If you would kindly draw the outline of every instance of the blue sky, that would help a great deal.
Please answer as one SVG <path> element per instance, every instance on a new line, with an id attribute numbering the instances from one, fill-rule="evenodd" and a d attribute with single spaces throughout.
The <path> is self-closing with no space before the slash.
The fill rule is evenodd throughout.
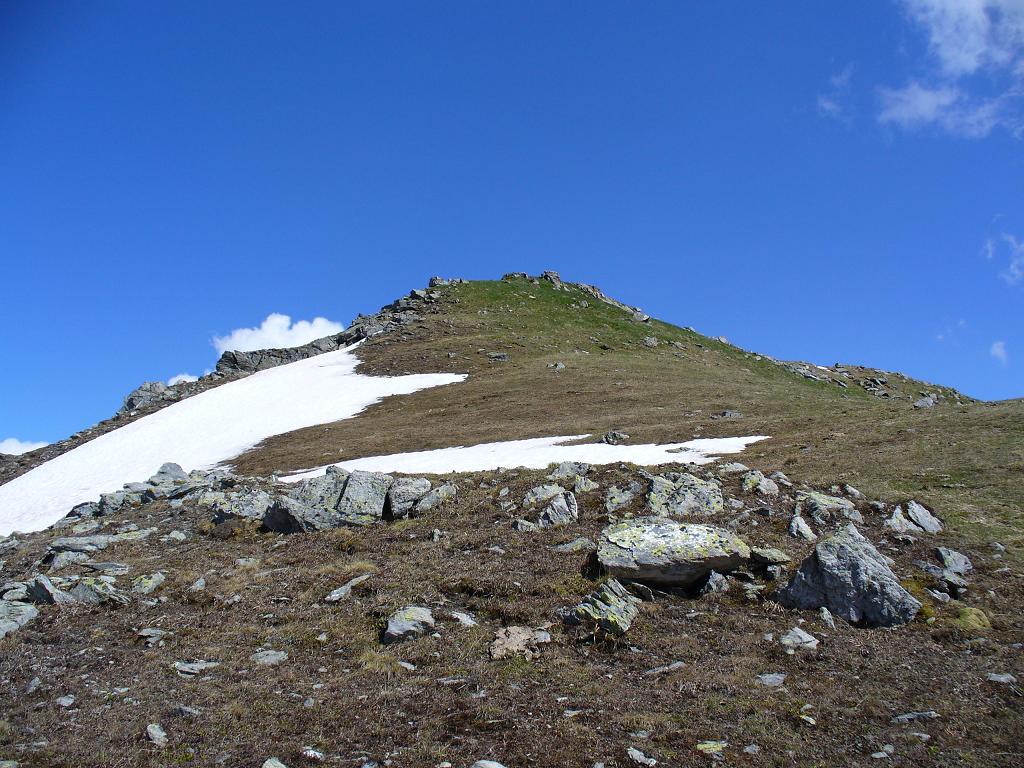
<path id="1" fill-rule="evenodd" d="M 500 3 L 5 3 L 0 10 L 0 235 L 3 374 L 0 378 L 0 438 L 53 441 L 111 414 L 139 382 L 209 369 L 218 355 L 212 341 L 277 314 L 345 323 L 439 274 L 491 279 L 507 271 L 557 269 L 568 279 L 591 282 L 657 316 L 782 358 L 866 363 L 947 384 L 988 400 L 1024 396 L 1024 0 L 927 0 L 838 3 L 518 2 Z M 277 319 L 268 338 L 289 338 L 286 320 Z"/>

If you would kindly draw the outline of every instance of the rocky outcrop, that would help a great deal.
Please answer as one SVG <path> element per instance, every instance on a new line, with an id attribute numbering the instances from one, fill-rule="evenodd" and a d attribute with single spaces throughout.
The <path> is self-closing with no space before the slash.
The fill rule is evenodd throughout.
<path id="1" fill-rule="evenodd" d="M 851 522 L 843 531 L 818 543 L 810 556 L 805 559 L 790 582 L 778 592 L 777 599 L 782 605 L 805 609 L 816 609 L 824 606 L 833 614 L 853 623 L 871 626 L 891 626 L 905 623 L 915 616 L 921 605 L 900 583 L 884 558 Z"/>
<path id="2" fill-rule="evenodd" d="M 714 571 L 722 573 L 736 569 L 747 561 L 750 555 L 749 547 L 734 534 L 724 529 L 708 525 L 684 524 L 664 518 L 644 517 L 613 524 L 602 531 L 597 556 L 600 563 L 611 575 L 620 578 L 639 580 L 667 586 L 689 586 Z"/>

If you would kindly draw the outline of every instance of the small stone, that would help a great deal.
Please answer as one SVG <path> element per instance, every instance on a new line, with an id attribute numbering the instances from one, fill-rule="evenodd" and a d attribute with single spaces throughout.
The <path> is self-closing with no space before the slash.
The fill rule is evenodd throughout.
<path id="1" fill-rule="evenodd" d="M 422 606 L 410 606 L 395 612 L 389 617 L 387 625 L 382 637 L 382 643 L 388 644 L 410 640 L 427 634 L 435 630 L 435 620 L 430 609 Z"/>
<path id="2" fill-rule="evenodd" d="M 785 673 L 765 673 L 757 676 L 758 682 L 765 687 L 774 688 L 779 687 L 783 685 L 787 676 Z"/>
<path id="3" fill-rule="evenodd" d="M 539 655 L 539 645 L 549 643 L 551 639 L 550 634 L 545 631 L 519 626 L 511 626 L 498 630 L 490 647 L 490 657 L 495 660 L 517 655 L 522 655 L 529 660 Z"/>
<path id="4" fill-rule="evenodd" d="M 286 661 L 289 657 L 288 653 L 283 651 L 269 650 L 265 650 L 254 653 L 248 658 L 259 666 L 273 666 Z"/>
<path id="5" fill-rule="evenodd" d="M 1009 673 L 988 673 L 987 677 L 987 681 L 1004 684 L 1014 684 L 1017 682 L 1017 678 L 1013 675 Z"/>
<path id="6" fill-rule="evenodd" d="M 325 602 L 332 603 L 338 602 L 349 597 L 354 587 L 355 587 L 371 578 L 372 574 L 363 574 L 352 579 L 340 587 L 334 590 L 325 597 Z"/>
<path id="7" fill-rule="evenodd" d="M 792 655 L 798 650 L 805 651 L 812 651 L 816 650 L 819 643 L 819 640 L 799 627 L 794 627 L 782 636 L 779 641 L 782 646 L 786 649 L 786 653 Z"/>
<path id="8" fill-rule="evenodd" d="M 939 714 L 933 710 L 924 710 L 904 713 L 896 716 L 891 719 L 891 724 L 904 724 L 921 720 L 933 720 L 939 718 Z"/>
<path id="9" fill-rule="evenodd" d="M 270 757 L 262 764 L 262 768 L 289 768 L 285 764 L 275 757 Z"/>
<path id="10" fill-rule="evenodd" d="M 61 697 L 56 700 L 56 702 L 60 707 L 65 708 L 69 708 L 75 704 L 76 698 L 75 696 L 69 694 Z"/>
<path id="11" fill-rule="evenodd" d="M 819 607 L 819 615 L 823 623 L 831 629 L 835 630 L 836 626 L 834 618 L 829 610 L 824 606 Z"/>
<path id="12" fill-rule="evenodd" d="M 139 594 L 149 594 L 157 590 L 165 580 L 165 575 L 161 572 L 151 574 L 142 575 L 132 580 L 132 591 Z"/>
<path id="13" fill-rule="evenodd" d="M 620 431 L 613 430 L 605 433 L 601 438 L 601 442 L 611 445 L 618 445 L 623 443 L 629 439 L 629 435 Z"/>
<path id="14" fill-rule="evenodd" d="M 636 764 L 646 766 L 654 766 L 658 764 L 657 760 L 648 756 L 638 749 L 634 747 L 629 747 L 627 750 L 628 757 Z"/>
<path id="15" fill-rule="evenodd" d="M 803 517 L 795 513 L 791 520 L 789 528 L 789 532 L 791 536 L 804 539 L 810 541 L 815 541 L 817 537 Z"/>
<path id="16" fill-rule="evenodd" d="M 163 728 L 158 723 L 152 723 L 146 726 L 146 735 L 150 742 L 160 748 L 166 747 L 168 743 L 167 735 Z"/>
<path id="17" fill-rule="evenodd" d="M 928 533 L 936 534 L 942 531 L 942 524 L 927 508 L 915 501 L 912 500 L 907 503 L 907 517 L 919 528 Z"/>

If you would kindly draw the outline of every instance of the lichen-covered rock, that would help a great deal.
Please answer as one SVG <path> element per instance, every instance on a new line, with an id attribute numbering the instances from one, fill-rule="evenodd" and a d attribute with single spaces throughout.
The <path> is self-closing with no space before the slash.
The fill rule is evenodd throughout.
<path id="1" fill-rule="evenodd" d="M 195 500 L 197 506 L 211 514 L 213 522 L 218 524 L 232 519 L 239 518 L 258 521 L 262 519 L 273 502 L 273 498 L 265 491 L 258 489 L 248 489 L 244 488 L 236 491 L 214 490 L 206 490 L 199 493 Z"/>
<path id="2" fill-rule="evenodd" d="M 583 626 L 597 628 L 606 633 L 618 636 L 625 634 L 638 614 L 641 601 L 626 590 L 620 582 L 614 579 L 610 579 L 572 608 L 562 611 L 563 621 L 570 626 Z"/>
<path id="3" fill-rule="evenodd" d="M 612 486 L 607 490 L 605 500 L 605 508 L 608 513 L 613 513 L 624 507 L 629 505 L 640 491 L 642 487 L 634 481 L 624 488 L 616 486 Z"/>
<path id="4" fill-rule="evenodd" d="M 108 603 L 125 604 L 130 601 L 128 597 L 116 589 L 114 577 L 100 576 L 98 577 L 83 577 L 69 592 L 77 601 L 95 604 Z"/>
<path id="5" fill-rule="evenodd" d="M 367 472 L 356 470 L 349 475 L 337 507 L 338 516 L 342 522 L 349 525 L 367 525 L 382 520 L 386 496 L 393 481 L 391 476 L 376 472 Z"/>
<path id="6" fill-rule="evenodd" d="M 825 525 L 831 522 L 836 514 L 855 522 L 862 522 L 862 517 L 851 500 L 813 491 L 809 492 L 798 491 L 796 497 L 797 501 L 796 508 L 796 513 L 809 515 L 818 525 Z"/>
<path id="7" fill-rule="evenodd" d="M 871 626 L 891 626 L 906 623 L 916 615 L 921 605 L 899 582 L 884 558 L 851 522 L 843 531 L 818 543 L 811 555 L 805 559 L 792 579 L 778 594 L 778 601 L 785 606 L 807 609 L 828 608 L 833 614 L 853 623 L 861 623 Z"/>
<path id="8" fill-rule="evenodd" d="M 389 618 L 382 639 L 384 645 L 408 640 L 425 635 L 433 631 L 436 625 L 434 617 L 430 609 L 422 606 L 409 606 L 393 613 Z"/>
<path id="9" fill-rule="evenodd" d="M 973 565 L 970 559 L 965 555 L 955 550 L 944 547 L 937 547 L 936 554 L 945 569 L 961 575 L 965 574 L 973 569 Z"/>
<path id="10" fill-rule="evenodd" d="M 746 493 L 757 493 L 761 495 L 772 496 L 777 496 L 779 492 L 779 487 L 774 481 L 764 476 L 764 474 L 756 470 L 751 470 L 744 475 L 741 480 L 741 484 L 742 490 Z"/>
<path id="11" fill-rule="evenodd" d="M 746 562 L 750 555 L 749 547 L 734 534 L 722 528 L 698 524 L 682 524 L 676 521 L 657 517 L 642 517 L 610 525 L 602 531 L 598 548 L 598 560 L 609 573 L 616 577 L 650 582 L 665 585 L 689 585 L 714 571 L 721 573 L 733 570 Z"/>
<path id="12" fill-rule="evenodd" d="M 75 598 L 56 585 L 46 575 L 38 575 L 25 583 L 26 593 L 26 599 L 37 604 L 62 604 L 75 602 Z M 63 580 L 59 580 L 61 584 L 68 584 Z"/>
<path id="13" fill-rule="evenodd" d="M 573 493 L 567 491 L 552 498 L 542 512 L 537 522 L 538 528 L 551 527 L 565 525 L 574 522 L 578 519 L 578 505 Z"/>
<path id="14" fill-rule="evenodd" d="M 166 578 L 164 573 L 160 572 L 155 572 L 157 573 L 141 575 L 132 580 L 132 591 L 139 594 L 149 594 L 155 591 L 162 585 Z"/>
<path id="15" fill-rule="evenodd" d="M 424 478 L 396 478 L 387 492 L 383 516 L 387 519 L 401 519 L 409 516 L 417 502 L 431 491 L 431 482 Z"/>
<path id="16" fill-rule="evenodd" d="M 591 492 L 597 490 L 599 487 L 598 483 L 585 476 L 576 476 L 573 489 L 576 494 L 582 494 Z"/>
<path id="17" fill-rule="evenodd" d="M 663 476 L 655 476 L 651 477 L 647 495 L 647 508 L 652 515 L 683 516 L 692 514 L 706 516 L 723 512 L 725 505 L 721 489 L 716 482 L 703 480 L 687 473 L 669 473 Z"/>

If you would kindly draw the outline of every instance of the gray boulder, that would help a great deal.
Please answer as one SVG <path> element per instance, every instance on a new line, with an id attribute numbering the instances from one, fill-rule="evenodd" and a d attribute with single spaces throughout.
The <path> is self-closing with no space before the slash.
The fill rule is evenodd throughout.
<path id="1" fill-rule="evenodd" d="M 417 502 L 431 491 L 431 482 L 424 478 L 396 478 L 388 490 L 385 502 L 384 515 L 385 519 L 401 519 L 409 516 Z"/>
<path id="2" fill-rule="evenodd" d="M 311 478 L 294 484 L 288 491 L 289 497 L 308 507 L 318 509 L 334 511 L 337 507 L 349 476 L 348 472 L 339 467 L 332 466 L 327 468 L 326 472 L 323 476 Z"/>
<path id="3" fill-rule="evenodd" d="M 945 569 L 961 575 L 965 574 L 973 569 L 973 565 L 970 559 L 965 555 L 955 550 L 939 546 L 936 550 L 936 554 Z"/>
<path id="4" fill-rule="evenodd" d="M 806 609 L 825 607 L 833 614 L 853 623 L 862 623 L 869 626 L 891 626 L 906 623 L 916 615 L 922 605 L 901 586 L 885 559 L 852 523 L 842 531 L 818 543 L 811 555 L 805 559 L 790 582 L 778 592 L 778 601 L 785 606 Z"/>
<path id="5" fill-rule="evenodd" d="M 928 509 L 914 500 L 910 500 L 907 504 L 907 516 L 912 523 L 925 532 L 933 534 L 938 533 L 942 531 L 942 523 Z"/>
<path id="6" fill-rule="evenodd" d="M 638 614 L 641 601 L 625 589 L 619 581 L 610 579 L 572 608 L 562 612 L 564 624 L 571 626 L 582 626 L 595 628 L 612 635 L 621 636 L 627 631 Z"/>
<path id="7" fill-rule="evenodd" d="M 543 510 L 537 522 L 538 527 L 553 527 L 568 524 L 578 519 L 578 506 L 573 492 L 566 491 L 554 497 Z"/>
<path id="8" fill-rule="evenodd" d="M 726 572 L 733 570 L 746 562 L 751 554 L 748 546 L 734 534 L 724 529 L 708 525 L 686 524 L 664 518 L 647 517 L 632 519 L 611 525 L 603 530 L 599 541 L 597 557 L 602 566 L 614 577 L 651 582 L 664 585 L 689 585 L 708 575 L 711 571 Z"/>
<path id="9" fill-rule="evenodd" d="M 289 496 L 280 496 L 272 499 L 262 518 L 263 527 L 270 531 L 287 534 L 325 530 L 337 527 L 344 522 L 338 512 L 332 508 L 308 506 Z"/>
<path id="10" fill-rule="evenodd" d="M 366 525 L 381 521 L 387 493 L 393 481 L 392 477 L 383 473 L 358 471 L 350 473 L 337 508 L 338 515 L 343 523 L 351 525 Z"/>
<path id="11" fill-rule="evenodd" d="M 647 496 L 647 507 L 652 515 L 683 516 L 693 514 L 707 516 L 724 511 L 725 505 L 721 489 L 716 482 L 703 480 L 687 473 L 669 473 L 663 476 L 654 476 L 650 478 Z"/>

